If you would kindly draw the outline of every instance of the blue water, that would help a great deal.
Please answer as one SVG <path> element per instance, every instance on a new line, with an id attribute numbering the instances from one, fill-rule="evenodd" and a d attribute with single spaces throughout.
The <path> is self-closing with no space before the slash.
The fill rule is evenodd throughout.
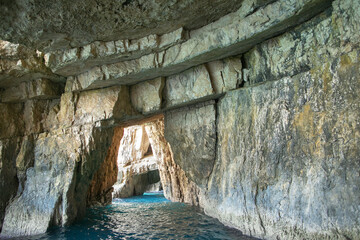
<path id="1" fill-rule="evenodd" d="M 164 198 L 163 193 L 146 193 L 142 196 L 123 199 L 114 199 L 111 205 L 104 207 L 95 207 L 88 210 L 84 219 L 80 222 L 76 223 L 70 227 L 53 229 L 46 234 L 34 237 L 33 239 L 47 240 L 52 239 L 69 240 L 92 239 L 96 240 L 101 239 L 238 239 L 245 240 L 253 238 L 244 236 L 237 230 L 226 227 L 216 220 L 201 213 L 197 208 L 181 203 L 173 203 Z"/>

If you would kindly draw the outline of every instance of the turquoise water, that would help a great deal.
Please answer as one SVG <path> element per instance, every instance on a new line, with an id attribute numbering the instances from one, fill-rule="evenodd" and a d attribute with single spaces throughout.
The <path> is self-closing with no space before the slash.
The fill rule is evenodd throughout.
<path id="1" fill-rule="evenodd" d="M 114 199 L 112 204 L 105 207 L 96 207 L 88 210 L 85 218 L 80 222 L 66 228 L 54 229 L 48 233 L 34 238 L 43 240 L 54 239 L 67 240 L 92 239 L 96 240 L 101 239 L 240 239 L 242 240 L 253 239 L 242 235 L 239 231 L 226 227 L 216 220 L 205 215 L 195 208 L 182 203 L 174 203 L 169 201 L 160 193 L 146 193 L 142 196 L 123 199 Z"/>

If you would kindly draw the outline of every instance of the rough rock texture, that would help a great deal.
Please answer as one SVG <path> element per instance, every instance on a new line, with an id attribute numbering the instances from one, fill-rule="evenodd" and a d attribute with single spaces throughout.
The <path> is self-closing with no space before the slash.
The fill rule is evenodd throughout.
<path id="1" fill-rule="evenodd" d="M 101 151 L 109 147 L 112 134 L 112 128 L 102 130 L 89 126 L 87 127 L 73 128 L 57 134 L 40 134 L 35 141 L 33 150 L 35 158 L 34 167 L 30 167 L 26 172 L 26 181 L 23 191 L 18 193 L 16 197 L 7 208 L 6 211 L 1 236 L 3 237 L 44 233 L 51 225 L 64 225 L 74 221 L 74 219 L 83 215 L 85 211 L 86 194 L 93 174 L 100 167 L 100 163 L 104 160 L 106 151 Z"/>
<path id="2" fill-rule="evenodd" d="M 212 22 L 226 14 L 239 8 L 242 0 L 231 1 L 215 0 L 210 2 L 205 0 L 192 1 L 188 0 L 179 2 L 163 0 L 159 1 L 152 0 L 146 1 L 137 0 L 131 1 L 122 0 L 117 2 L 109 1 L 96 2 L 95 0 L 84 2 L 62 1 L 49 1 L 45 2 L 39 1 L 27 1 L 17 0 L 15 3 L 11 1 L 5 1 L 1 6 L 2 15 L 0 29 L 0 35 L 2 39 L 10 39 L 14 42 L 18 42 L 39 49 L 52 49 L 78 47 L 97 40 L 104 41 L 132 38 L 140 38 L 154 33 L 161 34 L 172 31 L 182 26 L 193 29 Z M 203 5 L 207 5 L 207 11 L 203 10 Z"/>
<path id="3" fill-rule="evenodd" d="M 0 92 L 0 98 L 1 102 L 22 102 L 27 100 L 36 99 L 49 99 L 60 98 L 60 96 L 63 92 L 63 88 L 64 88 L 62 84 L 54 83 L 47 79 L 38 79 L 30 82 L 21 82 L 18 86 L 10 88 L 5 89 L 1 94 Z"/>
<path id="4" fill-rule="evenodd" d="M 109 86 L 115 83 L 120 84 L 133 84 L 148 79 L 175 74 L 197 65 L 245 52 L 255 45 L 282 32 L 286 31 L 289 27 L 298 25 L 329 7 L 332 1 L 324 0 L 305 0 L 301 1 L 289 0 L 278 0 L 259 9 L 250 7 L 249 9 L 247 4 L 253 6 L 257 5 L 250 1 L 237 11 L 238 16 L 234 17 L 233 21 L 229 23 L 228 19 L 219 19 L 220 23 L 214 24 L 218 27 L 210 30 L 205 27 L 203 31 L 199 30 L 187 41 L 181 44 L 176 45 L 164 51 L 143 56 L 138 59 L 111 64 L 93 68 L 87 72 L 79 75 L 68 83 L 73 91 L 103 87 Z"/>
<path id="5" fill-rule="evenodd" d="M 163 188 L 165 197 L 172 201 L 188 203 L 194 205 L 198 205 L 199 203 L 198 194 L 199 196 L 199 189 L 194 182 L 193 182 L 186 176 L 184 171 L 174 161 L 174 160 L 170 145 L 166 140 L 164 136 L 164 118 L 159 119 L 146 124 L 145 128 L 147 133 L 155 156 L 158 161 L 158 166 L 161 180 L 162 188 Z"/>
<path id="6" fill-rule="evenodd" d="M 124 133 L 124 129 L 120 127 L 114 128 L 114 133 L 111 145 L 108 150 L 107 155 L 100 167 L 95 174 L 92 180 L 88 191 L 87 198 L 87 206 L 100 205 L 106 205 L 110 204 L 112 200 L 112 196 L 113 186 L 116 183 L 117 179 L 118 168 L 117 161 L 120 144 L 122 138 Z"/>
<path id="7" fill-rule="evenodd" d="M 66 126 L 79 125 L 90 123 L 94 123 L 97 121 L 107 119 L 119 119 L 126 120 L 132 117 L 131 116 L 136 114 L 136 112 L 132 107 L 130 103 L 129 89 L 125 86 L 114 86 L 114 87 L 90 91 L 79 93 L 67 92 L 62 95 L 61 98 L 60 110 L 58 114 L 58 121 Z"/>
<path id="8" fill-rule="evenodd" d="M 242 83 L 243 79 L 242 78 L 242 64 L 240 58 L 230 58 L 222 60 L 207 63 L 206 66 L 207 70 L 208 70 L 214 91 L 219 94 L 238 88 Z"/>
<path id="9" fill-rule="evenodd" d="M 15 138 L 12 139 L 0 140 L 0 193 L 1 191 L 0 198 L 0 232 L 1 232 L 4 216 L 5 218 L 5 210 L 11 198 L 15 196 L 18 188 L 18 183 L 16 167 L 16 159 L 17 157 L 16 152 L 19 151 L 19 139 Z"/>
<path id="10" fill-rule="evenodd" d="M 162 102 L 162 94 L 164 86 L 165 78 L 156 78 L 156 79 L 137 84 L 130 87 L 131 102 L 135 109 L 139 112 L 144 113 L 148 113 L 160 110 Z"/>
<path id="11" fill-rule="evenodd" d="M 44 54 L 38 51 L 32 50 L 18 44 L 15 44 L 0 40 L 0 87 L 11 87 L 15 86 L 24 81 L 30 81 L 41 78 L 46 78 L 58 82 L 65 82 L 65 79 L 52 73 L 50 69 L 46 67 L 43 58 Z"/>
<path id="12" fill-rule="evenodd" d="M 193 181 L 199 186 L 203 187 L 207 184 L 207 179 L 210 175 L 214 166 L 216 142 L 216 111 L 212 101 L 203 107 L 203 104 L 199 106 L 183 108 L 179 110 L 167 113 L 165 116 L 165 137 L 171 146 L 175 163 L 179 165 L 185 172 L 188 178 Z"/>
<path id="13" fill-rule="evenodd" d="M 179 28 L 178 30 L 159 36 L 155 34 L 149 35 L 140 39 L 130 40 L 123 40 L 104 42 L 97 41 L 82 47 L 70 49 L 63 51 L 61 50 L 55 51 L 45 54 L 45 63 L 54 73 L 66 76 L 77 75 L 86 71 L 93 67 L 106 64 L 114 63 L 120 61 L 135 59 L 155 51 L 158 52 L 166 49 L 174 45 L 185 41 L 188 34 L 183 28 Z"/>
<path id="14" fill-rule="evenodd" d="M 203 204 L 206 213 L 219 218 L 224 222 L 236 226 L 247 234 L 273 239 L 282 238 L 326 238 L 357 239 L 360 233 L 359 202 L 359 165 L 360 107 L 359 102 L 360 86 L 358 54 L 354 64 L 346 54 L 339 60 L 333 61 L 331 69 L 325 67 L 274 82 L 229 93 L 219 104 L 218 132 L 219 132 L 218 156 Z"/>
<path id="15" fill-rule="evenodd" d="M 144 125 L 137 125 L 125 129 L 123 138 L 121 140 L 117 160 L 118 169 L 119 169 L 117 181 L 114 187 L 113 198 L 123 198 L 138 195 L 142 195 L 150 184 L 153 184 L 160 181 L 158 170 L 158 164 L 157 159 L 153 156 L 151 147 L 147 133 L 146 133 Z"/>
<path id="16" fill-rule="evenodd" d="M 225 1 L 216 9 L 210 7 L 199 14 L 193 13 L 204 1 L 197 1 L 189 13 L 182 14 L 184 18 L 196 15 L 201 18 L 226 9 L 233 12 L 199 29 L 188 29 L 180 21 L 167 23 L 167 29 L 163 28 L 160 20 L 157 33 L 151 30 L 151 18 L 142 18 L 136 24 L 132 20 L 123 25 L 134 31 L 110 37 L 120 29 L 109 32 L 109 24 L 103 19 L 115 17 L 106 10 L 117 4 L 124 10 L 114 15 L 130 15 L 136 18 L 142 14 L 155 14 L 161 1 L 121 1 L 110 6 L 105 0 L 93 15 L 98 21 L 90 29 L 74 32 L 84 19 L 90 23 L 92 18 L 69 18 L 73 10 L 67 9 L 68 3 L 62 2 L 17 1 L 0 5 L 3 16 L 0 22 L 0 34 L 4 33 L 10 39 L 51 50 L 60 49 L 46 54 L 7 42 L 0 42 L 0 119 L 0 227 L 3 221 L 1 236 L 15 236 L 45 232 L 51 226 L 69 224 L 83 215 L 86 204 L 109 202 L 116 154 L 119 135 L 112 132 L 115 126 L 125 127 L 150 121 L 142 130 L 139 157 L 129 147 L 129 159 L 123 161 L 123 169 L 118 176 L 134 176 L 128 192 L 136 193 L 144 191 L 142 186 L 157 178 L 156 165 L 167 199 L 199 205 L 210 215 L 253 236 L 270 239 L 359 239 L 359 140 L 360 2 L 356 0 L 269 0 L 243 0 L 240 8 L 228 8 L 235 2 Z M 178 13 L 190 1 L 167 1 L 159 19 L 168 19 L 170 12 Z M 53 10 L 65 18 L 58 21 L 42 21 L 48 13 L 54 15 Z M 51 86 L 61 86 L 65 79 L 54 74 L 50 69 L 67 77 L 65 90 L 53 91 Z M 70 3 L 76 11 L 94 8 L 90 0 L 89 5 L 79 9 L 80 3 Z M 136 162 L 131 166 L 132 160 L 139 158 L 148 163 Z M 145 157 L 150 145 L 153 157 Z M 132 12 L 142 7 L 150 7 L 137 12 Z M 157 117 L 163 113 L 166 120 Z M 56 27 L 63 29 L 60 35 Z"/>
<path id="17" fill-rule="evenodd" d="M 168 77 L 166 81 L 166 85 L 164 91 L 164 98 L 166 107 L 170 107 L 181 104 L 185 102 L 188 102 L 211 95 L 214 93 L 211 83 L 210 76 L 207 70 L 203 64 L 201 66 L 193 68 L 179 74 Z"/>

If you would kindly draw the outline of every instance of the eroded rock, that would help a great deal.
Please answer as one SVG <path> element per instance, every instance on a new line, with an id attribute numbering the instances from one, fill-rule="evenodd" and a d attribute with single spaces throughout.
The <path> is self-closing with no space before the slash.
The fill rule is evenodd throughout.
<path id="1" fill-rule="evenodd" d="M 112 129 L 98 129 L 91 126 L 76 127 L 60 133 L 41 134 L 35 141 L 34 148 L 34 167 L 30 167 L 26 172 L 26 180 L 23 191 L 20 192 L 7 208 L 1 234 L 2 237 L 9 237 L 29 235 L 44 233 L 50 227 L 54 225 L 64 225 L 73 222 L 75 218 L 83 216 L 85 212 L 86 195 L 93 175 L 100 166 L 106 155 L 107 149 L 110 145 L 112 134 Z"/>
<path id="2" fill-rule="evenodd" d="M 120 84 L 133 84 L 148 79 L 176 74 L 187 69 L 198 65 L 204 63 L 243 53 L 257 44 L 282 32 L 286 31 L 289 27 L 297 25 L 307 20 L 329 7 L 332 1 L 320 0 L 308 0 L 299 2 L 294 0 L 280 0 L 269 4 L 264 7 L 252 12 L 240 19 L 235 18 L 236 20 L 227 25 L 219 24 L 221 27 L 209 31 L 205 28 L 203 34 L 197 33 L 186 42 L 174 46 L 164 51 L 143 56 L 139 59 L 111 64 L 93 68 L 87 72 L 78 76 L 72 81 L 70 89 L 73 91 L 78 91 L 109 86 L 115 83 Z M 228 22 L 227 18 L 224 22 Z"/>
<path id="3" fill-rule="evenodd" d="M 196 67 L 176 75 L 171 76 L 166 79 L 166 85 L 164 91 L 164 98 L 166 107 L 170 107 L 194 101 L 195 100 L 206 97 L 214 93 L 211 82 L 210 76 L 205 66 L 201 65 L 202 66 Z"/>
<path id="4" fill-rule="evenodd" d="M 193 107 L 187 107 L 171 112 L 165 114 L 165 137 L 171 146 L 174 161 L 183 169 L 187 177 L 201 187 L 206 187 L 207 179 L 210 175 L 212 171 L 215 159 L 216 137 L 216 112 L 214 102 L 210 102 L 206 105 L 202 105 Z"/>
<path id="5" fill-rule="evenodd" d="M 55 83 L 47 79 L 38 79 L 30 82 L 21 82 L 18 86 L 10 88 L 5 89 L 1 94 L 0 98 L 2 102 L 23 102 L 27 100 L 34 99 L 49 99 L 60 98 L 63 91 L 63 84 Z"/>
<path id="6" fill-rule="evenodd" d="M 175 163 L 171 149 L 170 144 L 166 140 L 164 134 L 164 122 L 163 118 L 159 119 L 146 124 L 145 128 L 149 138 L 154 154 L 158 161 L 158 164 L 162 187 L 166 198 L 172 201 L 188 203 L 194 205 L 198 205 L 199 203 L 198 194 L 199 196 L 199 189 L 196 184 L 187 177 L 181 167 Z"/>
<path id="7" fill-rule="evenodd" d="M 219 103 L 217 159 L 208 184 L 208 190 L 201 203 L 206 213 L 240 229 L 245 233 L 264 238 L 276 239 L 295 238 L 358 238 L 360 229 L 358 215 L 360 211 L 358 204 L 359 191 L 355 190 L 359 185 L 358 161 L 359 151 L 359 106 L 360 82 L 358 57 L 354 62 L 346 55 L 331 63 L 331 69 L 326 65 L 318 69 L 258 86 L 230 92 Z"/>
<path id="8" fill-rule="evenodd" d="M 187 37 L 187 33 L 182 27 L 172 32 L 160 36 L 153 34 L 139 39 L 129 40 L 127 39 L 108 42 L 101 42 L 97 41 L 88 45 L 78 48 L 74 48 L 63 51 L 59 50 L 45 54 L 45 64 L 55 73 L 64 76 L 70 76 L 79 74 L 85 72 L 93 67 L 106 64 L 109 64 L 121 61 L 135 59 L 155 51 L 162 51 L 174 45 L 185 41 Z"/>
<path id="9" fill-rule="evenodd" d="M 119 171 L 117 181 L 114 187 L 113 198 L 124 198 L 143 194 L 149 185 L 159 182 L 160 180 L 158 169 L 158 160 L 154 157 L 147 133 L 146 133 L 144 125 L 139 125 L 135 126 L 129 127 L 124 130 L 124 134 L 120 144 L 117 162 Z"/>
<path id="10" fill-rule="evenodd" d="M 47 50 L 66 49 L 83 46 L 96 40 L 103 41 L 130 39 L 138 39 L 153 34 L 164 34 L 175 30 L 182 26 L 188 29 L 195 29 L 207 24 L 240 7 L 242 0 L 231 1 L 215 0 L 209 2 L 205 0 L 194 1 L 170 2 L 165 0 L 157 1 L 153 0 L 145 1 L 136 0 L 129 2 L 122 0 L 117 2 L 109 1 L 103 1 L 99 3 L 94 0 L 86 2 L 65 2 L 51 1 L 34 4 L 26 1 L 17 0 L 15 4 L 8 2 L 3 3 L 0 10 L 3 14 L 0 30 L 1 39 L 9 39 L 40 50 Z M 207 5 L 207 10 L 203 11 L 203 5 Z M 268 1 L 255 1 L 263 4 Z"/>
<path id="11" fill-rule="evenodd" d="M 22 82 L 35 80 L 40 78 L 44 78 L 49 79 L 56 82 L 64 82 L 65 79 L 52 73 L 50 69 L 46 67 L 44 62 L 42 53 L 34 50 L 28 49 L 25 47 L 18 44 L 15 44 L 0 40 L 0 54 L 2 54 L 0 60 L 0 87 L 14 87 Z"/>
<path id="12" fill-rule="evenodd" d="M 120 144 L 122 138 L 125 130 L 121 127 L 114 128 L 114 133 L 111 145 L 108 150 L 107 155 L 104 161 L 100 167 L 94 175 L 89 188 L 87 196 L 87 206 L 100 205 L 106 205 L 111 204 L 112 198 L 113 186 L 117 180 L 118 168 L 117 161 Z"/>
<path id="13" fill-rule="evenodd" d="M 137 84 L 130 87 L 131 102 L 135 109 L 139 112 L 144 113 L 148 113 L 160 110 L 162 102 L 163 91 L 165 80 L 164 78 L 156 78 L 156 79 Z"/>

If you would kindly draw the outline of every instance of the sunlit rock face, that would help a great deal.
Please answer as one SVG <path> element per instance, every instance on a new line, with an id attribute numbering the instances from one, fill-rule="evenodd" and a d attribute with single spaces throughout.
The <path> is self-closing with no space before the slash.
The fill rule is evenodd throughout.
<path id="1" fill-rule="evenodd" d="M 112 185 L 118 180 L 132 179 L 122 192 L 127 196 L 142 193 L 153 179 L 160 180 L 167 199 L 198 205 L 209 215 L 252 236 L 269 239 L 360 239 L 359 171 L 360 107 L 359 61 L 360 3 L 355 0 L 281 0 L 207 1 L 206 9 L 203 1 L 125 1 L 96 3 L 19 1 L 5 1 L 1 6 L 0 36 L 5 40 L 0 43 L 0 237 L 10 237 L 43 233 L 51 227 L 69 224 L 84 214 L 86 206 L 108 204 L 111 200 Z M 139 125 L 133 133 L 123 134 L 123 128 Z M 121 142 L 131 143 L 126 147 L 119 147 Z"/>
<path id="2" fill-rule="evenodd" d="M 143 125 L 139 125 L 124 129 L 124 135 L 121 141 L 117 157 L 118 171 L 117 181 L 114 187 L 113 197 L 118 198 L 130 197 L 132 196 L 141 195 L 151 187 L 150 185 L 160 182 L 160 179 L 158 171 L 158 162 L 152 151 L 148 136 Z M 158 191 L 161 190 L 161 184 L 158 183 L 159 187 Z"/>
<path id="3" fill-rule="evenodd" d="M 199 195 L 199 189 L 195 183 L 189 179 L 184 170 L 175 162 L 171 147 L 167 140 L 165 139 L 164 130 L 164 120 L 165 119 L 161 118 L 157 120 L 152 122 L 145 125 L 145 128 L 149 138 L 154 154 L 158 161 L 159 171 L 162 185 L 165 197 L 173 201 L 183 202 L 195 205 L 199 205 L 198 193 Z"/>

